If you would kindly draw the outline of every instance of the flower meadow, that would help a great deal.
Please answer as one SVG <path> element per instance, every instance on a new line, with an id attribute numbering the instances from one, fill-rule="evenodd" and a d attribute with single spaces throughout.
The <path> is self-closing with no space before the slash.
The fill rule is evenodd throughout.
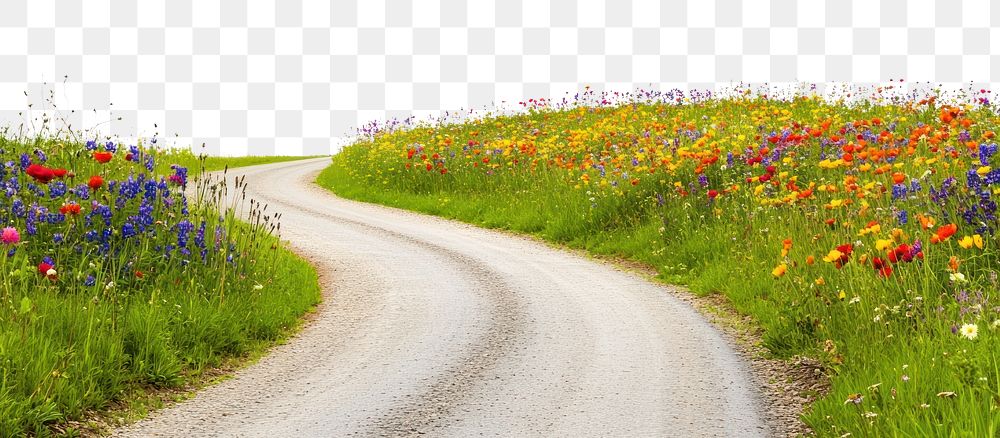
<path id="1" fill-rule="evenodd" d="M 158 152 L 153 138 L 148 145 L 128 145 L 109 140 L 29 139 L 0 136 L 0 220 L 0 274 L 0 436 L 46 435 L 54 431 L 70 432 L 67 423 L 106 408 L 113 402 L 130 404 L 147 389 L 182 387 L 196 380 L 199 374 L 230 359 L 259 353 L 263 348 L 289 334 L 300 316 L 320 300 L 316 275 L 307 263 L 280 246 L 278 217 L 252 201 L 247 223 L 236 217 L 245 199 L 227 200 L 227 192 L 238 189 L 188 169 L 198 163 L 191 153 Z"/>
<path id="2" fill-rule="evenodd" d="M 721 99 L 708 93 L 644 92 L 623 97 L 589 91 L 563 102 L 527 101 L 522 113 L 488 116 L 459 123 L 420 124 L 367 131 L 368 137 L 338 153 L 318 181 L 341 195 L 529 233 L 599 254 L 630 258 L 655 267 L 664 281 L 686 285 L 697 294 L 722 294 L 760 329 L 763 346 L 777 357 L 807 356 L 819 361 L 831 384 L 828 392 L 800 395 L 815 398 L 801 418 L 820 436 L 996 436 L 1000 431 L 1000 322 L 997 199 L 1000 195 L 1000 160 L 996 137 L 998 119 L 988 90 L 972 90 L 950 104 L 937 95 L 890 94 L 891 85 L 850 101 L 804 93 L 775 96 L 743 91 Z"/>

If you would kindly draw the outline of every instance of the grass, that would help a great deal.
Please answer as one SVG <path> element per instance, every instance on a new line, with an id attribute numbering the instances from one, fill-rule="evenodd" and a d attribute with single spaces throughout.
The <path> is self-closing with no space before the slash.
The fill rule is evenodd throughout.
<path id="1" fill-rule="evenodd" d="M 60 431 L 72 436 L 80 430 L 63 426 L 115 405 L 131 406 L 132 413 L 145 411 L 147 393 L 199 383 L 210 369 L 254 357 L 289 335 L 321 298 L 317 277 L 310 265 L 284 248 L 275 233 L 276 223 L 259 211 L 252 211 L 250 224 L 237 219 L 221 196 L 219 184 L 188 175 L 184 167 L 196 164 L 193 154 L 162 154 L 150 149 L 73 144 L 53 139 L 0 139 L 4 159 L 2 188 L 9 194 L 0 204 L 2 225 L 19 232 L 19 239 L 4 242 L 0 262 L 0 436 L 47 435 Z M 284 160 L 290 158 L 256 157 L 236 160 L 206 159 L 207 169 Z M 27 170 L 23 162 L 68 172 L 60 177 Z M 188 199 L 184 186 L 196 187 L 197 197 Z M 110 152 L 107 164 L 98 159 L 102 152 Z M 66 207 L 80 206 L 79 214 Z"/>
<path id="2" fill-rule="evenodd" d="M 973 100 L 962 106 L 941 105 L 934 100 L 891 100 L 875 96 L 855 105 L 803 96 L 780 100 L 750 96 L 679 104 L 648 101 L 601 105 L 599 98 L 560 108 L 532 108 L 524 114 L 488 117 L 459 124 L 425 125 L 380 133 L 341 150 L 317 182 L 346 198 L 383 204 L 529 234 L 597 254 L 628 258 L 655 267 L 664 280 L 684 285 L 697 294 L 720 294 L 762 329 L 764 346 L 776 357 L 809 356 L 822 362 L 833 387 L 804 413 L 802 419 L 820 436 L 929 436 L 996 436 L 1000 431 L 1000 344 L 995 203 L 1000 174 L 993 170 L 995 112 Z"/>
<path id="3" fill-rule="evenodd" d="M 179 149 L 161 153 L 162 158 L 158 163 L 157 171 L 161 173 L 170 173 L 170 164 L 177 164 L 190 169 L 196 170 L 201 169 L 207 172 L 219 171 L 228 168 L 242 167 L 273 163 L 292 161 L 320 157 L 318 156 L 251 156 L 229 157 L 198 155 L 187 149 Z"/>

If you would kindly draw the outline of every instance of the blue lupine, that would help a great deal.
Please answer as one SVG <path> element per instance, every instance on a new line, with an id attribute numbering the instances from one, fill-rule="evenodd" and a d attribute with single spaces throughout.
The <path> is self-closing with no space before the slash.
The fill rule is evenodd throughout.
<path id="1" fill-rule="evenodd" d="M 139 214 L 129 218 L 136 222 L 140 231 L 145 231 L 147 227 L 152 226 L 154 222 L 154 219 L 152 215 L 153 211 L 153 206 L 150 200 L 145 198 L 140 202 L 139 211 L 138 209 Z"/>
<path id="2" fill-rule="evenodd" d="M 983 181 L 985 184 L 990 185 L 1000 183 L 1000 169 L 993 169 L 984 176 Z"/>
<path id="3" fill-rule="evenodd" d="M 122 226 L 121 230 L 123 238 L 129 238 L 133 237 L 137 235 L 137 233 L 135 225 L 129 222 L 125 222 Z"/>
<path id="4" fill-rule="evenodd" d="M 81 184 L 71 190 L 71 193 L 75 194 L 79 198 L 82 200 L 89 200 L 90 196 L 90 188 L 85 184 Z"/>
<path id="5" fill-rule="evenodd" d="M 177 234 L 177 246 L 180 248 L 186 248 L 189 238 L 189 233 L 194 230 L 194 226 L 191 222 L 185 219 L 176 224 Z"/>
<path id="6" fill-rule="evenodd" d="M 112 210 L 107 206 L 99 203 L 93 200 L 92 205 L 92 210 L 85 217 L 86 224 L 89 226 L 93 225 L 92 217 L 99 216 L 104 219 L 105 226 L 111 226 Z"/>
<path id="7" fill-rule="evenodd" d="M 154 200 L 157 196 L 157 182 L 151 179 L 144 182 L 144 195 L 146 199 L 150 200 Z"/>
<path id="8" fill-rule="evenodd" d="M 988 166 L 990 157 L 996 153 L 998 149 L 997 144 L 993 143 L 989 144 L 980 144 L 979 147 L 978 154 L 981 166 Z"/>
<path id="9" fill-rule="evenodd" d="M 207 224 L 205 220 L 202 220 L 197 230 L 194 241 L 195 245 L 199 248 L 205 248 L 205 233 Z"/>
<path id="10" fill-rule="evenodd" d="M 34 207 L 28 209 L 26 216 L 26 223 L 25 228 L 28 235 L 33 235 L 37 234 L 36 217 L 37 213 Z"/>
<path id="11" fill-rule="evenodd" d="M 967 172 L 967 187 L 973 190 L 977 190 L 982 186 L 982 181 L 980 177 L 975 169 L 972 169 Z"/>
<path id="12" fill-rule="evenodd" d="M 37 185 L 33 183 L 28 183 L 26 187 L 31 193 L 37 197 L 44 197 L 45 193 L 43 189 Z"/>
<path id="13" fill-rule="evenodd" d="M 902 184 L 894 184 L 892 187 L 892 199 L 897 200 L 905 197 L 908 191 L 907 186 Z"/>
<path id="14" fill-rule="evenodd" d="M 62 181 L 57 181 L 49 184 L 49 197 L 54 200 L 63 196 L 67 193 L 67 188 L 66 184 Z"/>

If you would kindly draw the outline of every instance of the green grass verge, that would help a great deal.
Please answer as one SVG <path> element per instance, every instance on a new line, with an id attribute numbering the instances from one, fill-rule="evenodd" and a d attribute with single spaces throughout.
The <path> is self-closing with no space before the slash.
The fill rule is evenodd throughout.
<path id="1" fill-rule="evenodd" d="M 228 369 L 259 357 L 270 347 L 290 336 L 321 299 L 317 275 L 311 265 L 285 248 L 274 234 L 275 224 L 259 214 L 252 225 L 220 210 L 223 205 L 220 195 L 185 172 L 170 165 L 211 170 L 295 159 L 300 157 L 199 158 L 189 153 L 166 153 L 142 148 L 105 150 L 51 139 L 18 140 L 0 138 L 2 185 L 8 196 L 0 201 L 0 225 L 6 229 L 0 257 L 0 437 L 70 435 L 96 430 L 87 422 L 114 411 L 113 416 L 134 419 L 160 404 L 158 395 L 201 385 L 217 376 L 220 365 Z M 200 203 L 184 196 L 183 184 L 198 185 Z M 8 241 L 10 229 L 21 235 Z"/>
<path id="2" fill-rule="evenodd" d="M 191 169 L 193 174 L 198 170 L 202 169 L 207 172 L 222 170 L 227 167 L 232 168 L 252 166 L 256 165 L 316 158 L 320 156 L 248 156 L 234 157 L 200 156 L 191 152 L 190 150 L 184 149 L 160 153 L 161 159 L 157 163 L 157 170 L 161 173 L 170 173 L 170 164 L 176 164 Z"/>

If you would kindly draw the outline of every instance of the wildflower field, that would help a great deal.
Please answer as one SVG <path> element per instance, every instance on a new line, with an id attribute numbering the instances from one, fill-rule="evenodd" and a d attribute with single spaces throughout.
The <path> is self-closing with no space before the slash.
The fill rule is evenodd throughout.
<path id="1" fill-rule="evenodd" d="M 670 93 L 644 94 L 615 104 L 592 92 L 569 104 L 530 100 L 522 114 L 490 116 L 458 123 L 418 124 L 402 129 L 373 130 L 365 139 L 342 150 L 318 181 L 344 197 L 391 205 L 532 234 L 598 254 L 625 257 L 654 266 L 665 281 L 686 285 L 697 294 L 723 293 L 737 311 L 750 316 L 761 329 L 764 346 L 776 357 L 806 356 L 821 361 L 832 387 L 806 410 L 802 419 L 819 435 L 996 436 L 1000 430 L 1000 318 L 997 199 L 1000 195 L 1000 163 L 995 136 L 998 119 L 986 90 L 974 90 L 963 103 L 947 104 L 935 97 L 886 97 L 878 93 L 850 104 L 802 94 L 778 99 L 750 93 L 724 98 Z"/>
<path id="2" fill-rule="evenodd" d="M 179 387 L 197 381 L 200 373 L 234 358 L 253 356 L 289 334 L 303 314 L 319 301 L 319 290 L 314 270 L 279 244 L 275 215 L 256 205 L 245 223 L 232 212 L 242 206 L 225 202 L 224 193 L 240 189 L 198 177 L 201 164 L 218 170 L 229 164 L 253 164 L 262 159 L 212 159 L 202 162 L 189 152 L 159 152 L 152 146 L 118 144 L 113 141 L 74 141 L 66 139 L 18 139 L 0 135 L 0 189 L 6 193 L 0 201 L 0 273 L 0 436 L 46 435 L 54 431 L 74 432 L 65 422 L 80 419 L 115 402 L 128 405 L 150 389 Z"/>

